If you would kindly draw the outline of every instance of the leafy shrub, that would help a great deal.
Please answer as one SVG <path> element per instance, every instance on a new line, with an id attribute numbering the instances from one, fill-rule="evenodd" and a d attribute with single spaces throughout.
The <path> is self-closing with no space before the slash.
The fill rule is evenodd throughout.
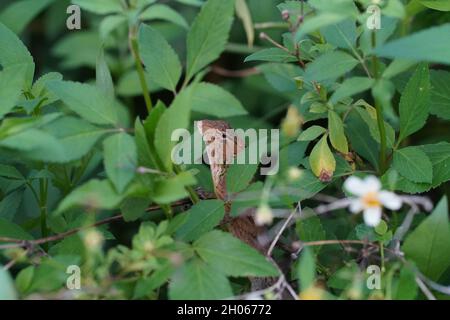
<path id="1" fill-rule="evenodd" d="M 1 2 L 0 9 L 0 245 L 0 298 L 49 297 L 53 298 L 206 299 L 241 297 L 250 291 L 249 277 L 272 277 L 276 280 L 261 293 L 265 298 L 338 299 L 403 299 L 444 298 L 449 288 L 438 284 L 450 282 L 450 234 L 447 197 L 450 166 L 449 124 L 450 114 L 450 26 L 448 1 L 370 1 L 180 0 L 161 3 L 154 0 L 22 0 Z M 230 165 L 226 173 L 233 217 L 250 212 L 258 224 L 267 224 L 260 238 L 267 248 L 262 254 L 227 231 L 223 221 L 227 206 L 215 196 L 210 170 L 206 164 L 176 165 L 171 160 L 174 130 L 183 128 L 193 131 L 195 119 L 225 119 L 233 128 L 280 129 L 279 171 L 274 175 L 258 175 L 256 164 Z M 66 27 L 66 8 L 73 3 L 81 7 L 82 29 L 69 31 Z M 380 9 L 380 29 L 370 30 L 368 21 L 375 21 Z M 348 213 L 364 211 L 363 218 Z"/>

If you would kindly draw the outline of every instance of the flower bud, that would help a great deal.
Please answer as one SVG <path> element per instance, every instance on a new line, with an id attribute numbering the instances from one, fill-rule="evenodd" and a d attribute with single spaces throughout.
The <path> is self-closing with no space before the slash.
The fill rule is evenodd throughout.
<path id="1" fill-rule="evenodd" d="M 288 137 L 295 137 L 298 135 L 300 127 L 303 123 L 304 119 L 303 118 L 299 113 L 296 107 L 294 106 L 290 106 L 287 113 L 286 117 L 283 121 L 281 126 L 282 128 L 283 133 Z"/>
<path id="2" fill-rule="evenodd" d="M 303 171 L 300 169 L 296 167 L 290 167 L 288 170 L 288 177 L 289 181 L 293 182 L 299 180 L 301 178 Z"/>
<path id="3" fill-rule="evenodd" d="M 255 221 L 256 225 L 262 226 L 263 225 L 268 225 L 272 223 L 273 219 L 273 215 L 270 207 L 266 204 L 261 204 L 257 210 L 255 217 Z"/>
<path id="4" fill-rule="evenodd" d="M 85 232 L 84 237 L 84 243 L 87 249 L 92 250 L 94 251 L 98 249 L 102 246 L 104 239 L 103 235 L 98 231 L 96 230 L 89 230 Z"/>

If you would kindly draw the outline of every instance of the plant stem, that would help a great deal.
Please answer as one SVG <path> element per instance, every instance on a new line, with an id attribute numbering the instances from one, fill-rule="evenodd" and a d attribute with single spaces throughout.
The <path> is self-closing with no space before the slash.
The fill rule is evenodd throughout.
<path id="1" fill-rule="evenodd" d="M 148 113 L 150 113 L 153 107 L 152 102 L 150 97 L 147 83 L 145 77 L 145 72 L 141 62 L 141 58 L 139 52 L 139 46 L 136 35 L 136 31 L 134 27 L 133 30 L 130 30 L 130 39 L 131 49 L 134 57 L 135 63 L 139 78 L 142 90 Z"/>
<path id="2" fill-rule="evenodd" d="M 193 190 L 191 186 L 185 186 L 186 191 L 189 193 L 189 196 L 193 204 L 195 204 L 199 202 L 200 200 L 196 192 Z M 173 167 L 176 174 L 178 174 L 182 172 L 182 171 L 179 166 L 174 164 Z"/>
<path id="3" fill-rule="evenodd" d="M 39 180 L 39 200 L 40 214 L 41 236 L 44 238 L 48 236 L 47 221 L 47 196 L 48 184 L 48 180 L 44 178 L 43 178 Z M 48 251 L 48 248 L 46 244 L 44 246 L 44 250 Z"/>
<path id="4" fill-rule="evenodd" d="M 381 263 L 381 272 L 383 273 L 385 272 L 385 268 L 384 253 L 384 245 L 382 241 L 380 241 L 379 244 L 380 253 Z"/>
<path id="5" fill-rule="evenodd" d="M 380 149 L 379 168 L 380 174 L 384 173 L 386 169 L 386 151 L 387 147 L 386 138 L 386 131 L 384 123 L 383 113 L 382 106 L 376 97 L 374 97 L 377 117 L 377 123 L 380 135 Z M 378 58 L 375 54 L 372 57 L 373 70 L 373 74 L 374 78 L 378 81 L 379 80 L 378 65 Z M 376 34 L 374 30 L 371 35 L 372 47 L 375 48 L 376 46 Z"/>

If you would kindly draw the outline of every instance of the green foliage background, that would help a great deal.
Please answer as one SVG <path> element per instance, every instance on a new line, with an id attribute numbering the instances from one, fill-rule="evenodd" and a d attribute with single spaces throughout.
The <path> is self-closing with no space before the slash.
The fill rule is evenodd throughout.
<path id="1" fill-rule="evenodd" d="M 281 277 L 303 299 L 425 299 L 431 296 L 419 290 L 417 277 L 430 288 L 433 298 L 448 299 L 450 278 L 450 230 L 447 199 L 450 175 L 450 41 L 450 1 L 395 0 L 381 1 L 381 30 L 372 31 L 366 28 L 368 0 L 313 0 L 307 1 L 245 0 L 21 0 L 0 2 L 0 251 L 0 299 L 39 297 L 50 298 L 119 299 L 218 299 L 238 296 L 250 290 L 248 276 Z M 225 119 L 234 128 L 281 128 L 280 172 L 273 176 L 259 176 L 255 165 L 232 165 L 228 172 L 229 190 L 233 197 L 232 215 L 240 215 L 245 209 L 270 206 L 275 214 L 272 234 L 301 200 L 302 216 L 284 231 L 279 242 L 290 249 L 276 247 L 272 256 L 274 263 L 230 234 L 220 224 L 225 214 L 222 201 L 200 197 L 197 189 L 212 192 L 212 182 L 207 165 L 176 166 L 170 161 L 173 129 L 184 128 L 192 130 L 195 119 Z M 430 212 L 416 202 L 396 212 L 388 213 L 378 228 L 369 228 L 343 208 L 321 216 L 314 210 L 327 196 L 345 198 L 341 183 L 350 175 L 363 176 L 369 174 L 380 176 L 384 188 L 405 195 L 428 196 L 436 207 Z M 66 29 L 67 8 L 71 3 L 81 6 L 82 30 Z M 383 265 L 381 290 L 367 289 L 367 265 Z M 82 290 L 67 290 L 69 265 L 81 266 Z M 306 245 L 299 256 L 289 254 L 300 244 Z M 405 236 L 399 227 L 413 216 Z M 269 290 L 265 298 L 280 298 Z"/>

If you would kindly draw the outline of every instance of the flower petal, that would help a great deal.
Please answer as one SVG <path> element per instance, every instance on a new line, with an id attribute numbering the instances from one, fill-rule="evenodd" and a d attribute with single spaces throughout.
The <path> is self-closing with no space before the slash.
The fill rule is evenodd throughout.
<path id="1" fill-rule="evenodd" d="M 347 178 L 343 186 L 345 190 L 352 194 L 357 196 L 365 194 L 362 192 L 364 185 L 364 181 L 358 177 L 354 176 L 350 176 L 352 177 Z"/>
<path id="2" fill-rule="evenodd" d="M 378 225 L 380 223 L 382 215 L 382 211 L 380 207 L 372 207 L 364 210 L 363 215 L 365 224 L 369 226 L 374 227 Z"/>
<path id="3" fill-rule="evenodd" d="M 391 210 L 396 210 L 400 209 L 402 205 L 402 201 L 400 197 L 395 194 L 395 193 L 387 191 L 382 191 L 380 192 L 379 193 L 379 199 L 383 206 Z"/>
<path id="4" fill-rule="evenodd" d="M 358 213 L 362 211 L 363 209 L 363 205 L 362 201 L 358 198 L 353 198 L 355 199 L 351 199 L 351 204 L 350 202 L 349 210 L 353 213 Z"/>
<path id="5" fill-rule="evenodd" d="M 380 180 L 376 177 L 371 175 L 372 176 L 368 176 L 363 180 L 364 186 L 363 185 L 364 193 L 373 192 L 378 192 L 381 188 L 381 184 Z"/>

